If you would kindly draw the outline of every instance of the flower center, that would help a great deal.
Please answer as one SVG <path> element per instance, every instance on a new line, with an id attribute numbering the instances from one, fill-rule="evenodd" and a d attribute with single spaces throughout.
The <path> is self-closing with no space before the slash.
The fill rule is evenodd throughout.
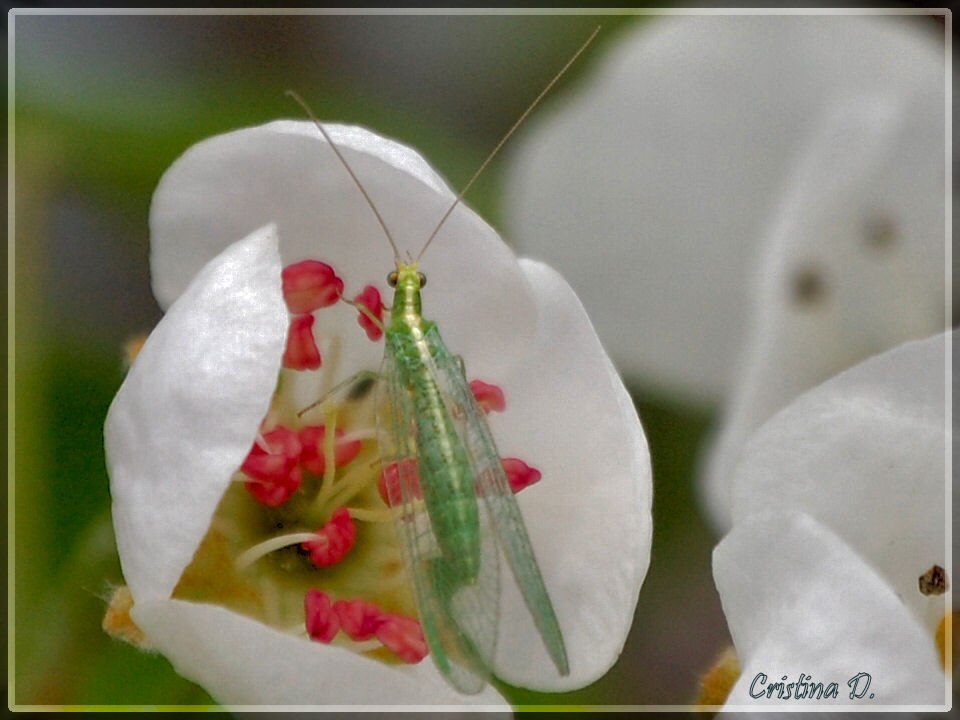
<path id="1" fill-rule="evenodd" d="M 378 290 L 369 285 L 351 301 L 343 297 L 343 282 L 328 264 L 309 259 L 283 269 L 283 287 L 291 317 L 282 369 L 270 409 L 248 455 L 217 508 L 211 526 L 174 591 L 174 597 L 223 605 L 281 630 L 290 631 L 319 642 L 341 644 L 386 661 L 418 663 L 428 652 L 392 523 L 388 489 L 397 467 L 382 466 L 378 449 L 371 378 L 377 377 L 368 368 L 345 379 L 337 377 L 339 338 L 327 336 L 323 354 L 314 329 L 315 312 L 339 312 L 338 300 L 356 309 L 356 322 L 342 323 L 343 332 L 365 332 L 372 342 L 382 338 L 384 309 Z M 503 411 L 506 403 L 500 388 L 476 380 L 471 386 L 483 412 Z M 503 463 L 515 492 L 540 479 L 540 473 L 516 458 L 507 458 Z"/>

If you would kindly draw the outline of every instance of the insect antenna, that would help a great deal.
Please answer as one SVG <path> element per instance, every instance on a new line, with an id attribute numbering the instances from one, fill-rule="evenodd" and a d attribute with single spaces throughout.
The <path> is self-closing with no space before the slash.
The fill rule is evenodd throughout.
<path id="1" fill-rule="evenodd" d="M 384 232 L 394 253 L 395 260 L 400 261 L 400 254 L 396 243 L 386 224 L 369 195 L 332 139 L 327 131 L 315 116 L 305 101 L 295 92 L 295 91 L 287 89 L 285 93 L 300 105 L 328 143 L 353 180 L 371 209 Z"/>
<path id="2" fill-rule="evenodd" d="M 453 211 L 460 203 L 470 188 L 498 152 L 531 112 L 548 93 L 590 44 L 602 27 L 598 25 L 586 40 L 543 89 L 496 145 L 460 192 L 437 224 L 416 258 L 416 263 L 420 260 L 429 246 Z"/>

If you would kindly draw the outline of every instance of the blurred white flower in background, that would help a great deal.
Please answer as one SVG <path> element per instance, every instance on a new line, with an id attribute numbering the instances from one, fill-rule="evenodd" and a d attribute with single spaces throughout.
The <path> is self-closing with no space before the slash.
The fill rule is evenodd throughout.
<path id="1" fill-rule="evenodd" d="M 798 394 L 863 359 L 905 341 L 942 331 L 945 323 L 945 230 L 943 97 L 932 91 L 912 97 L 855 96 L 840 104 L 816 126 L 814 137 L 804 150 L 771 227 L 764 236 L 741 363 L 702 481 L 708 509 L 717 528 L 729 526 L 729 478 L 745 440 L 759 425 Z"/>
<path id="2" fill-rule="evenodd" d="M 845 681 L 860 671 L 876 672 L 873 703 L 943 703 L 945 674 L 936 654 L 950 606 L 945 541 L 945 480 L 944 335 L 950 301 L 945 295 L 946 226 L 945 69 L 942 30 L 929 18 L 846 16 L 717 16 L 656 18 L 615 44 L 582 87 L 555 105 L 557 112 L 518 140 L 507 195 L 509 240 L 560 268 L 582 297 L 606 347 L 634 387 L 721 407 L 719 431 L 704 464 L 701 489 L 710 520 L 724 537 L 714 555 L 714 575 L 743 672 L 729 702 L 753 705 L 749 684 L 760 671 L 773 683 L 807 672 L 818 682 L 841 681 L 840 701 L 851 702 Z"/>
<path id="3" fill-rule="evenodd" d="M 818 242 L 849 245 L 823 257 L 800 254 L 794 259 L 833 263 L 844 258 L 877 266 L 876 279 L 885 279 L 904 266 L 912 267 L 910 279 L 886 291 L 875 287 L 857 302 L 867 311 L 876 295 L 889 297 L 876 311 L 887 312 L 902 292 L 906 316 L 890 319 L 897 332 L 885 332 L 841 353 L 827 376 L 888 342 L 931 333 L 942 327 L 942 306 L 924 307 L 942 286 L 944 89 L 943 45 L 930 18 L 843 16 L 710 16 L 653 17 L 636 31 L 628 31 L 584 79 L 581 91 L 567 93 L 531 121 L 513 145 L 506 196 L 508 240 L 524 253 L 543 258 L 561 271 L 582 298 L 606 347 L 629 381 L 701 402 L 721 401 L 742 373 L 744 343 L 752 334 L 750 300 L 762 250 L 778 235 L 780 244 L 798 244 L 784 236 L 825 232 Z M 840 109 L 880 107 L 858 157 L 837 158 L 845 176 L 828 180 L 842 196 L 818 195 L 797 199 L 797 174 L 816 172 L 804 155 L 826 140 L 824 126 Z M 837 293 L 843 267 L 822 267 L 824 305 L 844 298 Z M 802 224 L 793 230 L 783 228 L 786 211 Z M 790 198 L 805 204 L 801 218 L 790 207 Z M 921 299 L 908 294 L 927 281 Z M 864 269 L 861 284 L 874 281 Z"/>

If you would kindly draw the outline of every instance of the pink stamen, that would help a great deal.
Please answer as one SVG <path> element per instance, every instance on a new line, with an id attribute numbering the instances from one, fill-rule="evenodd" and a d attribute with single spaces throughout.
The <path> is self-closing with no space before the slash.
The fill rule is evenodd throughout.
<path id="1" fill-rule="evenodd" d="M 393 652 L 402 660 L 407 663 L 414 664 L 419 662 L 428 654 L 429 650 L 420 624 L 416 619 L 396 614 L 385 614 L 380 625 L 376 628 L 376 637 L 382 644 Z"/>
<path id="2" fill-rule="evenodd" d="M 354 298 L 354 302 L 364 305 L 370 312 L 375 317 L 382 323 L 378 326 L 371 318 L 361 311 L 358 316 L 358 323 L 366 332 L 370 340 L 375 341 L 379 340 L 383 336 L 382 325 L 384 307 L 379 290 L 375 286 L 367 285 L 360 294 Z"/>
<path id="3" fill-rule="evenodd" d="M 417 460 L 413 458 L 407 458 L 398 463 L 390 463 L 383 468 L 378 484 L 378 491 L 385 504 L 391 507 L 401 503 L 403 498 L 401 487 L 401 462 L 403 466 L 405 480 L 408 485 L 408 492 L 416 499 L 422 498 L 422 492 L 419 483 Z"/>
<path id="4" fill-rule="evenodd" d="M 474 380 L 469 383 L 470 388 L 477 400 L 482 410 L 487 414 L 493 411 L 500 412 L 504 411 L 506 406 L 504 393 L 498 386 L 486 383 L 480 380 Z"/>
<path id="5" fill-rule="evenodd" d="M 384 617 L 383 611 L 375 605 L 359 599 L 346 601 L 340 600 L 334 603 L 333 608 L 338 617 L 341 628 L 350 638 L 356 641 L 368 640 L 374 636 Z"/>
<path id="6" fill-rule="evenodd" d="M 306 629 L 312 640 L 327 643 L 331 642 L 340 629 L 340 623 L 338 615 L 333 611 L 331 601 L 328 595 L 318 589 L 309 589 L 306 594 L 304 600 Z"/>
<path id="7" fill-rule="evenodd" d="M 294 467 L 287 476 L 278 481 L 251 480 L 245 483 L 246 488 L 259 502 L 270 507 L 277 507 L 285 503 L 299 488 L 302 482 L 302 474 L 299 467 Z"/>
<path id="8" fill-rule="evenodd" d="M 288 333 L 286 349 L 282 361 L 285 368 L 296 370 L 314 370 L 319 368 L 323 362 L 313 334 L 314 316 L 307 314 L 295 316 L 291 321 Z"/>
<path id="9" fill-rule="evenodd" d="M 521 460 L 516 458 L 503 458 L 502 462 L 507 475 L 508 481 L 514 493 L 516 493 L 525 488 L 535 483 L 541 479 L 541 475 L 540 471 L 529 466 Z"/>
<path id="10" fill-rule="evenodd" d="M 278 426 L 262 436 L 262 443 L 256 442 L 241 467 L 241 471 L 252 479 L 246 483 L 247 489 L 262 503 L 272 507 L 283 504 L 300 486 L 302 479 L 302 474 L 297 464 L 301 451 L 301 443 L 297 433 L 283 426 Z"/>
<path id="11" fill-rule="evenodd" d="M 310 552 L 311 561 L 318 567 L 329 567 L 339 562 L 354 545 L 356 537 L 356 529 L 348 510 L 342 507 L 335 510 L 328 522 L 316 532 L 317 539 L 302 543 L 303 548 Z"/>
<path id="12" fill-rule="evenodd" d="M 255 479 L 278 481 L 286 475 L 299 459 L 302 448 L 300 438 L 297 432 L 280 425 L 262 435 L 262 442 L 256 441 L 240 469 Z"/>
<path id="13" fill-rule="evenodd" d="M 296 314 L 309 313 L 317 309 L 329 306 L 335 303 L 342 293 L 344 285 L 331 266 L 317 260 L 305 260 L 285 267 L 282 271 L 282 279 L 284 298 L 291 313 Z"/>
<path id="14" fill-rule="evenodd" d="M 304 599 L 306 629 L 311 639 L 329 644 L 341 629 L 353 641 L 366 641 L 374 637 L 403 661 L 412 664 L 418 663 L 430 652 L 419 621 L 413 618 L 384 611 L 376 605 L 360 599 L 331 601 L 327 594 L 317 589 L 309 589 Z"/>
<path id="15" fill-rule="evenodd" d="M 325 425 L 305 426 L 300 432 L 300 441 L 302 445 L 302 449 L 299 459 L 304 469 L 318 475 L 323 475 L 326 469 L 326 458 L 324 454 Z M 340 467 L 352 461 L 360 451 L 362 446 L 362 441 L 357 439 L 351 440 L 343 440 L 343 431 L 339 428 L 335 430 L 334 458 L 336 467 Z"/>

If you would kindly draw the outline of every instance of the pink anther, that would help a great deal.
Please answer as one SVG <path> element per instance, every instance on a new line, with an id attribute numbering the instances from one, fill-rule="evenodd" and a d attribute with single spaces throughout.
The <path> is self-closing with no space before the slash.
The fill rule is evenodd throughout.
<path id="1" fill-rule="evenodd" d="M 282 279 L 284 298 L 291 313 L 296 314 L 309 313 L 317 309 L 332 305 L 338 300 L 342 293 L 344 285 L 331 266 L 317 260 L 305 260 L 285 267 L 282 271 Z"/>
<path id="2" fill-rule="evenodd" d="M 339 631 L 340 627 L 339 617 L 333 610 L 331 600 L 327 594 L 317 589 L 309 589 L 306 594 L 304 600 L 306 630 L 312 640 L 326 643 L 330 643 Z"/>
<path id="3" fill-rule="evenodd" d="M 503 458 L 502 462 L 507 475 L 508 481 L 514 493 L 516 493 L 525 488 L 537 482 L 541 479 L 541 475 L 540 471 L 529 466 L 521 460 L 516 458 Z"/>
<path id="4" fill-rule="evenodd" d="M 316 370 L 322 365 L 322 358 L 313 333 L 313 327 L 315 319 L 313 315 L 296 315 L 291 321 L 287 337 L 287 343 L 282 362 L 284 367 L 293 370 Z"/>
<path id="5" fill-rule="evenodd" d="M 316 539 L 302 543 L 304 549 L 310 552 L 311 561 L 318 567 L 328 567 L 334 565 L 340 561 L 354 545 L 356 537 L 356 529 L 348 510 L 342 507 L 334 511 L 329 521 L 316 532 Z"/>
<path id="6" fill-rule="evenodd" d="M 379 321 L 379 325 L 375 322 L 364 312 L 359 312 L 358 323 L 366 332 L 370 340 L 375 341 L 379 340 L 383 334 L 382 328 L 384 307 L 379 290 L 374 286 L 368 285 L 354 299 L 355 303 L 361 304 Z"/>
<path id="7" fill-rule="evenodd" d="M 481 408 L 485 413 L 489 413 L 493 411 L 500 412 L 504 411 L 506 406 L 504 393 L 498 386 L 490 384 L 480 380 L 474 380 L 469 383 L 470 388 L 477 400 Z"/>

